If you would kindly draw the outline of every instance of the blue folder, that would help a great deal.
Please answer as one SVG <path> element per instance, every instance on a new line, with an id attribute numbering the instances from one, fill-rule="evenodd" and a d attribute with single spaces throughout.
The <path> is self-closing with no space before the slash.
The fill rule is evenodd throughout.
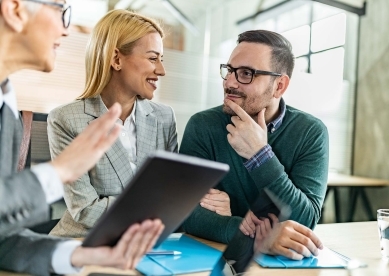
<path id="1" fill-rule="evenodd" d="M 263 254 L 254 259 L 256 262 L 263 267 L 270 268 L 305 268 L 309 269 L 316 268 L 347 268 L 349 263 L 350 259 L 326 247 L 319 252 L 319 256 L 315 257 L 304 258 L 300 261 L 294 260 L 281 256 L 274 256 Z M 365 264 L 360 263 L 360 266 L 365 266 Z"/>
<path id="2" fill-rule="evenodd" d="M 160 276 L 179 274 L 200 272 L 212 270 L 221 258 L 222 252 L 207 245 L 193 239 L 186 235 L 174 233 L 170 235 L 161 245 L 153 249 L 153 251 L 178 251 L 182 253 L 179 255 L 147 255 L 141 260 L 136 269 L 142 273 L 148 275 L 162 275 Z"/>

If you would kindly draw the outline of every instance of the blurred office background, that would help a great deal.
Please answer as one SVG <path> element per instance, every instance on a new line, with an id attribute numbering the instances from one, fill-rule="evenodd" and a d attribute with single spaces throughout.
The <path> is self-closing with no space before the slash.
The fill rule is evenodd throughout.
<path id="1" fill-rule="evenodd" d="M 384 179 L 389 179 L 389 69 L 389 1 L 383 0 L 192 0 L 72 0 L 73 14 L 70 37 L 63 38 L 61 46 L 57 53 L 56 69 L 51 74 L 23 71 L 10 77 L 17 91 L 20 109 L 47 113 L 55 107 L 73 100 L 82 92 L 84 84 L 84 53 L 89 34 L 95 23 L 109 10 L 119 8 L 130 9 L 159 20 L 168 34 L 164 41 L 164 64 L 168 74 L 160 79 L 154 100 L 172 106 L 177 116 L 179 141 L 182 137 L 187 120 L 196 112 L 221 104 L 223 99 L 222 80 L 219 75 L 219 63 L 226 63 L 232 50 L 235 46 L 238 33 L 251 29 L 267 29 L 281 33 L 291 41 L 297 61 L 290 86 L 285 95 L 286 103 L 319 117 L 327 125 L 330 135 L 330 171 Z M 378 208 L 388 208 L 389 188 L 367 189 L 367 194 L 374 210 Z M 334 221 L 331 194 L 325 207 L 324 222 Z M 367 220 L 366 216 L 358 201 L 355 220 Z M 341 205 L 349 204 L 346 188 L 341 194 Z"/>

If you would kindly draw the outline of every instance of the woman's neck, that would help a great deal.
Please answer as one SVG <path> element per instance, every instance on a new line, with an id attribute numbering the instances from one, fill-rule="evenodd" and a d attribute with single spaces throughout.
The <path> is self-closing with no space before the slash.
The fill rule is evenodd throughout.
<path id="1" fill-rule="evenodd" d="M 103 101 L 107 108 L 109 108 L 116 102 L 118 102 L 122 107 L 122 113 L 120 117 L 120 119 L 124 122 L 126 118 L 130 115 L 133 109 L 135 101 L 136 101 L 136 95 L 129 95 L 131 94 L 125 92 L 122 88 L 117 85 L 111 80 L 103 90 L 100 95 Z"/>

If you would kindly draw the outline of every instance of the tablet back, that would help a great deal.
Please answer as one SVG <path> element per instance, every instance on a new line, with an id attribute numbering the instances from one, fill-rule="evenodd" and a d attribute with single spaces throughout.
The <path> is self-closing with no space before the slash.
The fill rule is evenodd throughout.
<path id="1" fill-rule="evenodd" d="M 158 151 L 155 154 L 151 155 L 139 169 L 139 170 L 114 203 L 100 219 L 84 240 L 83 246 L 90 247 L 104 246 L 105 245 L 112 246 L 116 244 L 121 236 L 130 225 L 151 218 L 160 218 L 165 226 L 165 229 L 157 241 L 156 246 L 160 244 L 166 237 L 176 229 L 199 203 L 200 199 L 206 194 L 209 189 L 217 184 L 229 170 L 228 165 L 198 158 L 168 152 Z"/>

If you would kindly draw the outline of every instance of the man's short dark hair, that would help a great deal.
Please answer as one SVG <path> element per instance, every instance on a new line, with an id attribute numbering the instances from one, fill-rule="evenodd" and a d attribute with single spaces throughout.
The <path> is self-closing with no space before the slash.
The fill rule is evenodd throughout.
<path id="1" fill-rule="evenodd" d="M 272 48 L 272 56 L 271 60 L 272 64 L 272 71 L 279 73 L 287 74 L 291 78 L 294 66 L 294 62 L 295 58 L 292 52 L 292 47 L 290 42 L 286 38 L 279 34 L 271 31 L 265 30 L 252 30 L 241 33 L 238 37 L 238 44 L 242 42 L 257 43 L 264 44 Z"/>

